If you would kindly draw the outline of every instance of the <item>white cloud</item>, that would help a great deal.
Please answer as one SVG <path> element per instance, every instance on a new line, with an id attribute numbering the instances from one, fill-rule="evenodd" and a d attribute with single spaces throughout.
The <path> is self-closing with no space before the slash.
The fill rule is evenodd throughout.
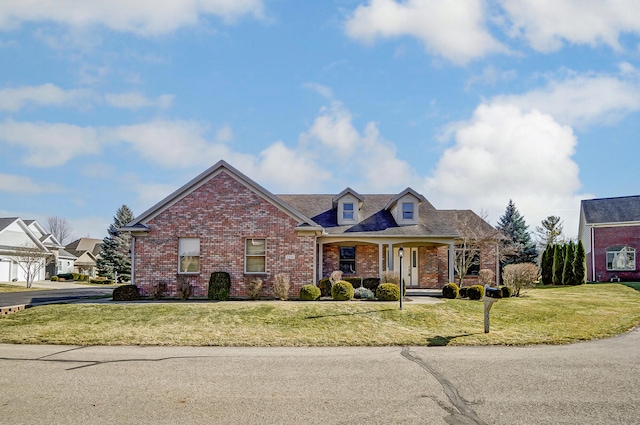
<path id="1" fill-rule="evenodd" d="M 165 109 L 171 106 L 174 96 L 165 94 L 160 96 L 156 99 L 151 99 L 138 92 L 126 92 L 124 93 L 109 93 L 104 96 L 106 103 L 110 106 L 117 108 L 136 110 L 141 108 L 154 107 Z"/>
<path id="2" fill-rule="evenodd" d="M 232 141 L 233 141 L 234 137 L 233 128 L 229 125 L 225 125 L 218 129 L 216 133 L 216 141 L 220 143 L 228 143 Z"/>
<path id="3" fill-rule="evenodd" d="M 49 167 L 60 166 L 76 156 L 100 153 L 100 144 L 98 132 L 90 127 L 82 127 L 60 123 L 44 123 L 16 122 L 11 119 L 0 123 L 0 141 L 26 149 L 26 153 L 22 160 L 25 164 L 37 167 Z"/>
<path id="4" fill-rule="evenodd" d="M 572 74 L 562 80 L 551 80 L 546 87 L 520 95 L 497 96 L 493 101 L 497 103 L 517 105 L 524 110 L 539 110 L 552 116 L 561 123 L 573 126 L 582 127 L 595 124 L 610 124 L 629 113 L 640 110 L 640 79 L 636 70 L 628 64 L 621 64 L 622 76 L 595 74 L 582 75 Z"/>
<path id="5" fill-rule="evenodd" d="M 485 25 L 484 7 L 482 0 L 408 0 L 400 2 L 393 0 L 371 0 L 367 6 L 359 5 L 347 21 L 344 28 L 349 37 L 371 44 L 376 38 L 388 38 L 404 36 L 412 36 L 422 41 L 427 51 L 443 57 L 457 64 L 464 64 L 472 60 L 492 53 L 508 51 L 503 45 L 491 36 Z"/>
<path id="6" fill-rule="evenodd" d="M 565 233 L 573 237 L 577 231 L 579 200 L 588 195 L 578 193 L 581 187 L 578 172 L 578 167 L 572 158 L 575 152 L 577 141 L 571 128 L 558 123 L 550 116 L 536 111 L 524 112 L 515 105 L 494 104 L 482 104 L 476 110 L 470 121 L 460 125 L 454 133 L 454 145 L 444 152 L 432 176 L 426 179 L 425 191 L 437 206 L 451 208 L 471 208 L 478 212 L 483 209 L 490 213 L 490 220 L 495 222 L 504 211 L 509 199 L 513 199 L 532 230 L 541 220 L 549 215 L 560 215 L 565 223 Z"/>
<path id="7" fill-rule="evenodd" d="M 40 183 L 33 181 L 30 177 L 0 173 L 0 192 L 25 193 L 33 194 L 42 193 L 58 192 L 62 189 L 56 185 L 48 183 Z"/>
<path id="8" fill-rule="evenodd" d="M 558 50 L 566 43 L 575 44 L 586 44 L 592 46 L 607 45 L 616 50 L 621 50 L 620 37 L 623 33 L 640 33 L 640 3 L 636 0 L 565 0 L 561 1 L 553 0 L 499 0 L 508 15 L 511 22 L 511 35 L 524 37 L 535 50 L 542 52 L 550 52 Z"/>
<path id="9" fill-rule="evenodd" d="M 69 90 L 62 89 L 52 84 L 49 83 L 37 86 L 23 86 L 12 88 L 7 88 L 0 90 L 0 111 L 9 111 L 14 112 L 19 110 L 28 105 L 41 106 L 83 106 L 88 102 L 92 100 L 95 96 L 91 91 L 81 89 Z"/>
<path id="10" fill-rule="evenodd" d="M 100 25 L 119 32 L 129 32 L 147 36 L 159 35 L 174 31 L 183 26 L 193 26 L 198 24 L 203 15 L 217 15 L 229 23 L 244 15 L 263 16 L 263 0 L 98 0 L 87 1 L 65 0 L 51 0 L 44 2 L 40 0 L 6 0 L 0 3 L 0 30 L 12 30 L 23 22 L 46 21 L 59 23 L 74 28 L 81 28 Z"/>
<path id="11" fill-rule="evenodd" d="M 514 70 L 503 71 L 497 68 L 492 65 L 488 65 L 483 69 L 481 74 L 469 78 L 466 84 L 466 89 L 468 90 L 474 85 L 482 85 L 495 86 L 497 83 L 502 82 L 510 81 L 516 78 L 517 72 Z"/>
<path id="12" fill-rule="evenodd" d="M 315 92 L 321 96 L 326 99 L 333 99 L 333 93 L 331 88 L 327 86 L 318 83 L 312 82 L 304 83 L 302 87 L 310 90 Z"/>

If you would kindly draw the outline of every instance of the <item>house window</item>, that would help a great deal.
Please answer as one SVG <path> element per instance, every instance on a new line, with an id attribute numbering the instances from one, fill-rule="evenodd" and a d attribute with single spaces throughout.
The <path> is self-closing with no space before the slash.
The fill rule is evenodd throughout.
<path id="1" fill-rule="evenodd" d="M 402 205 L 402 216 L 403 220 L 413 220 L 414 218 L 414 204 L 411 202 L 403 202 Z"/>
<path id="2" fill-rule="evenodd" d="M 636 269 L 635 262 L 635 249 L 629 246 L 615 246 L 609 248 L 606 250 L 607 270 L 610 271 L 632 271 Z"/>
<path id="3" fill-rule="evenodd" d="M 352 203 L 344 203 L 343 206 L 343 219 L 346 220 L 353 220 L 354 218 L 354 204 Z"/>
<path id="4" fill-rule="evenodd" d="M 339 247 L 340 260 L 339 267 L 341 271 L 345 274 L 355 274 L 356 272 L 355 268 L 356 258 L 356 247 Z"/>
<path id="5" fill-rule="evenodd" d="M 245 240 L 245 273 L 266 273 L 266 239 L 256 239 L 253 238 Z"/>
<path id="6" fill-rule="evenodd" d="M 456 245 L 455 252 L 455 263 L 454 272 L 456 276 L 460 276 L 460 271 L 466 270 L 465 276 L 478 276 L 480 269 L 480 253 L 478 249 L 473 247 L 465 247 L 462 245 Z"/>
<path id="7" fill-rule="evenodd" d="M 179 273 L 200 273 L 200 238 L 180 238 L 178 250 L 179 252 Z"/>

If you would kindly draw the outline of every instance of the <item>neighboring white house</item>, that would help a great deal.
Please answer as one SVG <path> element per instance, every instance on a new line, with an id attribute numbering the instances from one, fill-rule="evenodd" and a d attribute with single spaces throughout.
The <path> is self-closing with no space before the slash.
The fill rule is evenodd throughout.
<path id="1" fill-rule="evenodd" d="M 81 274 L 87 274 L 91 277 L 97 276 L 97 263 L 100 256 L 101 248 L 103 241 L 102 239 L 86 238 L 81 238 L 72 242 L 65 247 L 65 251 L 76 257 L 73 272 Z"/>
<path id="2" fill-rule="evenodd" d="M 29 220 L 25 221 L 20 218 L 15 217 L 11 218 L 0 218 L 0 282 L 19 281 L 26 281 L 26 274 L 24 268 L 24 264 L 21 264 L 17 250 L 26 247 L 31 248 L 35 248 L 43 254 L 51 254 L 57 262 L 59 250 L 63 248 L 53 235 L 49 234 L 34 220 Z M 45 267 L 41 267 L 34 280 L 44 280 L 46 276 L 46 272 Z M 42 259 L 43 264 L 46 260 Z"/>

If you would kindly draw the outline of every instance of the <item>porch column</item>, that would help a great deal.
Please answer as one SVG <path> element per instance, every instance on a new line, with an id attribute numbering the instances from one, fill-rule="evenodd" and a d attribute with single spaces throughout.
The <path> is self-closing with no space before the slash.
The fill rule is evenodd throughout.
<path id="1" fill-rule="evenodd" d="M 323 246 L 322 242 L 318 242 L 318 272 L 319 273 L 316 280 L 318 281 L 322 278 L 323 274 Z"/>
<path id="2" fill-rule="evenodd" d="M 449 244 L 449 268 L 448 272 L 449 274 L 449 278 L 448 282 L 454 282 L 455 276 L 454 263 L 455 265 L 455 246 L 453 242 Z"/>
<path id="3" fill-rule="evenodd" d="M 384 244 L 380 243 L 378 245 L 379 254 L 378 259 L 379 273 L 379 278 L 382 279 L 383 265 L 383 245 Z"/>
<path id="4" fill-rule="evenodd" d="M 387 270 L 392 271 L 394 271 L 393 258 L 393 246 L 390 242 L 390 244 L 388 244 L 387 258 Z"/>

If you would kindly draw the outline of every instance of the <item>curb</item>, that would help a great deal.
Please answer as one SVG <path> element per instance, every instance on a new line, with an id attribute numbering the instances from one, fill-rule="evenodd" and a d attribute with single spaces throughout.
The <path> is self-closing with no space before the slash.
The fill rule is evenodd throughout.
<path id="1" fill-rule="evenodd" d="M 25 305 L 18 305 L 12 306 L 0 307 L 0 315 L 6 315 L 14 313 L 18 311 L 24 310 L 31 307 L 31 305 L 27 304 Z"/>

